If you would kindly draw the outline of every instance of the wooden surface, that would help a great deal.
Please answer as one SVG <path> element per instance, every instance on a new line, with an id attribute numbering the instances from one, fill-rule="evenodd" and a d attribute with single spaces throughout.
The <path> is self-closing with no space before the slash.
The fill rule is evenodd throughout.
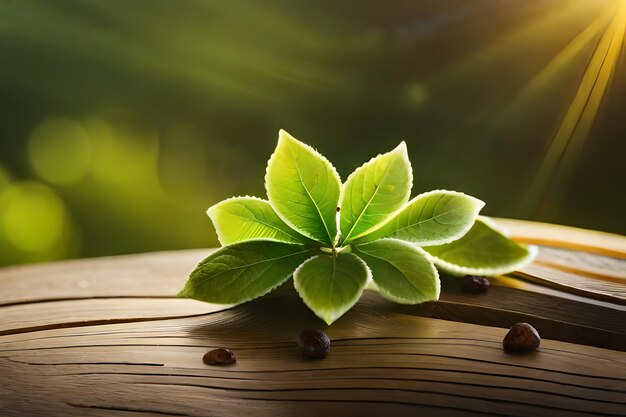
<path id="1" fill-rule="evenodd" d="M 394 305 L 375 294 L 368 291 L 354 309 L 329 327 L 316 318 L 297 297 L 290 282 L 271 295 L 233 308 L 174 298 L 190 271 L 209 251 L 201 250 L 135 255 L 0 269 L 0 416 L 302 416 L 455 415 L 563 416 L 592 415 L 626 416 L 626 237 L 535 223 L 498 219 L 517 239 L 543 245 L 536 262 L 511 275 L 492 279 L 492 288 L 485 294 L 470 295 L 460 291 L 458 278 L 442 277 L 442 300 L 417 306 Z M 540 350 L 528 355 L 504 354 L 500 343 L 509 326 L 523 320 L 536 326 L 543 338 Z M 326 330 L 333 342 L 327 359 L 314 361 L 302 358 L 294 342 L 298 331 L 309 326 Z M 203 365 L 202 354 L 221 345 L 235 350 L 239 362 L 229 368 Z"/>

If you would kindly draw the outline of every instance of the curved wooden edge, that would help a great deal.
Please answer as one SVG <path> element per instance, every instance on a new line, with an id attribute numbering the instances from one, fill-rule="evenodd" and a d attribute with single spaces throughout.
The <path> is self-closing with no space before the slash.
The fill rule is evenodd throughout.
<path id="1" fill-rule="evenodd" d="M 566 293 L 573 294 L 614 304 L 621 306 L 626 306 L 626 299 L 622 297 L 618 297 L 604 292 L 590 290 L 582 286 L 578 286 L 562 282 L 562 280 L 556 280 L 548 278 L 540 272 L 536 271 L 543 266 L 540 265 L 523 268 L 525 270 L 513 272 L 510 276 L 537 283 L 541 285 L 556 289 Z"/>
<path id="2" fill-rule="evenodd" d="M 333 343 L 329 356 L 323 360 L 307 360 L 300 355 L 294 339 L 302 328 L 319 327 L 319 322 L 294 294 L 259 299 L 232 309 L 197 317 L 72 328 L 58 328 L 29 333 L 0 336 L 0 375 L 0 394 L 3 416 L 152 416 L 315 416 L 378 416 L 390 413 L 401 416 L 426 415 L 574 416 L 595 415 L 626 416 L 626 353 L 543 339 L 539 350 L 527 355 L 507 354 L 500 348 L 505 329 L 418 317 L 399 310 L 388 310 L 388 303 L 369 292 L 356 307 L 326 330 Z M 228 367 L 207 366 L 201 362 L 206 350 L 221 346 L 234 349 L 238 362 Z"/>
<path id="3" fill-rule="evenodd" d="M 508 231 L 514 240 L 524 243 L 560 247 L 604 255 L 622 259 L 626 259 L 626 237 L 618 234 L 589 230 L 568 226 L 523 220 L 489 217 Z"/>

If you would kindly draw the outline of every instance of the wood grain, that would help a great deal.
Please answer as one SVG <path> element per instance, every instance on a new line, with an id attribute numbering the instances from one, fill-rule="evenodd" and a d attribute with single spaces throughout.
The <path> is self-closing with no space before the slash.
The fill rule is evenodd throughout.
<path id="1" fill-rule="evenodd" d="M 595 249 L 580 251 L 562 244 L 543 248 L 530 270 L 540 277 L 528 277 L 528 271 L 492 279 L 492 288 L 485 294 L 467 294 L 461 291 L 458 278 L 442 277 L 442 300 L 412 307 L 393 304 L 368 291 L 355 308 L 328 328 L 305 307 L 289 282 L 269 296 L 234 308 L 173 298 L 195 264 L 209 253 L 205 250 L 147 254 L 0 269 L 0 416 L 271 416 L 346 415 L 377 416 L 389 413 L 403 415 L 626 416 L 626 306 L 620 302 L 626 271 L 621 258 L 606 254 L 621 251 L 619 245 L 599 252 L 597 241 L 590 239 Z M 528 355 L 504 354 L 500 343 L 509 326 L 519 320 L 532 323 L 543 337 L 540 350 Z M 316 361 L 302 358 L 294 341 L 298 331 L 309 326 L 326 330 L 333 342 L 329 358 Z M 239 361 L 231 367 L 204 366 L 201 356 L 209 349 L 221 346 L 233 348 Z M 577 230 L 577 246 L 585 246 L 584 233 Z M 550 288 L 543 285 L 551 280 L 558 282 Z M 516 223 L 520 231 L 528 223 Z M 607 282 L 616 288 L 606 291 Z"/>
<path id="2" fill-rule="evenodd" d="M 509 231 L 512 237 L 521 242 L 546 246 L 567 248 L 582 252 L 594 253 L 622 259 L 626 259 L 626 239 L 624 236 L 612 233 L 587 230 L 574 227 L 520 220 L 497 218 L 491 218 L 497 223 L 508 231 Z"/>

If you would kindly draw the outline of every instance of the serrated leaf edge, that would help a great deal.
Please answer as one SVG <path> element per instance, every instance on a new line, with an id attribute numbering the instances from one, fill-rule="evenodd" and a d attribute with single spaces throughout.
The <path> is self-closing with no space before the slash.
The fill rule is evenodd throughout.
<path id="1" fill-rule="evenodd" d="M 213 205 L 207 209 L 206 213 L 213 225 L 219 241 L 222 246 L 227 246 L 230 244 L 225 244 L 222 235 L 221 229 L 217 224 L 211 212 L 215 210 L 219 206 L 225 203 L 230 202 L 235 200 L 250 199 L 270 204 L 270 206 L 281 220 L 284 221 L 276 212 L 274 208 L 268 200 L 254 196 L 244 195 L 246 196 L 236 196 L 225 199 Z M 231 243 L 232 244 L 251 241 L 271 241 L 292 244 L 304 244 L 311 243 L 312 240 L 291 227 L 289 224 L 285 223 L 297 236 L 298 239 L 301 239 L 300 242 L 290 242 L 273 238 L 253 238 Z M 284 231 L 278 229 L 280 232 L 285 233 Z M 295 239 L 297 237 L 289 235 Z M 267 226 L 272 228 L 271 226 Z"/>
<path id="2" fill-rule="evenodd" d="M 434 301 L 439 299 L 441 292 L 441 283 L 439 273 L 432 259 L 434 257 L 420 247 L 409 242 L 395 238 L 382 238 L 374 241 L 365 243 L 356 247 L 356 251 L 358 252 L 360 247 L 376 242 L 390 240 L 401 244 L 410 249 L 415 249 L 428 260 L 435 277 L 436 283 L 436 297 L 431 300 L 426 300 L 418 302 L 414 302 L 394 296 L 379 287 L 374 280 L 371 281 L 375 284 L 370 289 L 377 291 L 385 298 L 399 304 L 414 305 L 429 301 Z M 365 255 L 375 257 L 366 253 L 365 253 Z M 395 265 L 391 265 L 395 268 Z"/>
<path id="3" fill-rule="evenodd" d="M 388 152 L 378 154 L 365 163 L 355 169 L 347 178 L 341 187 L 339 203 L 339 207 L 342 207 L 344 198 L 345 185 L 349 183 L 352 178 L 357 175 L 358 171 L 374 163 L 377 158 L 390 154 L 397 153 L 401 155 L 409 167 L 409 198 L 413 185 L 413 175 L 412 166 L 408 154 L 407 146 L 405 141 L 401 141 L 394 149 Z M 345 239 L 341 236 L 341 232 L 340 223 L 338 226 L 339 240 L 344 244 L 353 241 L 363 234 L 375 228 L 379 225 L 385 223 L 393 213 L 391 213 L 380 221 L 380 222 L 356 237 L 349 240 Z M 352 226 L 352 230 L 359 221 L 365 209 L 369 206 L 369 201 L 368 204 Z M 350 237 L 351 230 L 348 234 L 348 239 Z"/>
<path id="4" fill-rule="evenodd" d="M 264 180 L 264 185 L 269 202 L 275 212 L 290 228 L 307 237 L 319 243 L 325 244 L 327 242 L 320 242 L 315 238 L 305 231 L 300 229 L 287 219 L 283 217 L 272 203 L 269 197 L 268 189 L 267 189 L 269 169 L 269 163 L 276 153 L 283 135 L 284 134 L 290 138 L 303 146 L 312 153 L 320 157 L 323 161 L 327 162 L 340 185 L 340 192 L 339 199 L 341 199 L 341 190 L 342 182 L 338 172 L 332 163 L 323 155 L 311 146 L 297 139 L 293 136 L 283 129 L 279 129 L 279 139 L 275 149 L 270 156 L 266 165 Z M 331 242 L 335 242 L 340 231 L 338 228 L 336 236 L 329 236 Z M 320 212 L 320 220 L 325 224 L 324 219 L 322 218 Z"/>
<path id="5" fill-rule="evenodd" d="M 443 271 L 451 275 L 456 276 L 474 275 L 483 276 L 495 276 L 508 274 L 515 271 L 534 260 L 538 253 L 538 248 L 533 245 L 525 245 L 519 244 L 527 248 L 528 254 L 527 256 L 516 262 L 509 263 L 497 268 L 478 268 L 464 267 L 449 263 L 438 258 L 432 255 L 430 255 L 435 265 Z"/>
<path id="6" fill-rule="evenodd" d="M 528 245 L 517 242 L 514 242 L 527 250 L 527 255 L 523 258 L 517 261 L 508 263 L 496 268 L 481 268 L 465 267 L 447 262 L 427 252 L 426 252 L 436 266 L 445 272 L 451 275 L 456 276 L 472 275 L 487 276 L 504 275 L 515 271 L 523 266 L 528 264 L 534 260 L 538 254 L 539 248 L 534 245 Z M 478 216 L 477 220 L 481 221 L 500 234 L 510 239 L 510 233 L 491 219 L 485 216 Z"/>
<path id="7" fill-rule="evenodd" d="M 189 298 L 214 304 L 236 306 L 266 295 L 273 291 L 281 285 L 288 281 L 293 276 L 294 272 L 286 275 L 286 277 L 265 292 L 256 296 L 250 297 L 236 303 L 217 303 L 213 301 L 207 301 L 197 298 L 190 297 L 186 292 L 187 286 L 191 279 L 191 276 L 199 269 L 207 264 L 206 259 L 220 250 L 243 242 L 239 242 L 235 244 L 222 247 L 208 255 L 204 260 L 200 261 L 196 267 L 190 272 L 189 277 L 182 290 L 177 293 L 177 297 L 184 298 Z M 277 258 L 272 261 L 274 261 L 303 253 L 309 251 L 313 252 L 314 248 L 307 248 L 307 249 Z M 289 245 L 287 242 L 277 242 L 282 243 Z M 239 268 L 246 268 L 251 265 L 247 265 L 244 267 Z M 298 245 L 303 247 L 303 245 Z M 231 268 L 230 270 L 236 268 Z"/>
<path id="8" fill-rule="evenodd" d="M 369 242 L 358 243 L 358 239 L 364 238 L 368 235 L 377 231 L 391 221 L 410 205 L 417 200 L 431 195 L 437 193 L 445 192 L 467 197 L 472 200 L 475 204 L 473 208 L 474 213 L 474 217 L 479 218 L 478 214 L 485 205 L 485 202 L 477 198 L 465 193 L 452 190 L 438 189 L 422 193 L 414 197 L 401 207 L 388 216 L 385 221 L 380 223 L 375 227 L 368 230 L 353 238 L 351 242 L 358 244 L 364 244 Z M 423 242 L 409 242 L 412 244 L 418 246 L 436 246 L 452 242 L 461 238 L 470 230 L 473 225 L 473 222 L 457 233 L 445 239 Z M 374 240 L 377 240 L 384 238 L 384 237 Z M 396 238 L 396 239 L 403 240 L 403 239 Z"/>
<path id="9" fill-rule="evenodd" d="M 335 307 L 333 305 L 331 316 L 325 317 L 320 313 L 318 313 L 308 299 L 307 300 L 301 291 L 301 287 L 299 287 L 297 276 L 299 272 L 307 263 L 319 257 L 326 256 L 330 256 L 332 255 L 319 254 L 321 255 L 316 255 L 306 260 L 301 264 L 296 269 L 293 273 L 293 280 L 295 289 L 299 296 L 308 308 L 319 318 L 323 320 L 326 324 L 330 325 L 353 307 L 359 300 L 367 286 L 369 281 L 372 280 L 372 274 L 371 270 L 365 261 L 364 261 L 357 255 L 353 254 L 358 260 L 365 267 L 367 275 L 364 283 L 357 295 L 353 299 L 349 301 L 349 305 L 346 309 L 339 313 L 337 312 Z"/>

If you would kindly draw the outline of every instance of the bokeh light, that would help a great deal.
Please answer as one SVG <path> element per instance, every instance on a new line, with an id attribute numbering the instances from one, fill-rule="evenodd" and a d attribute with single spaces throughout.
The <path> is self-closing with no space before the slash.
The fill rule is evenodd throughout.
<path id="1" fill-rule="evenodd" d="M 22 252 L 43 253 L 52 251 L 61 240 L 64 234 L 67 214 L 63 202 L 53 190 L 45 185 L 32 182 L 18 182 L 4 188 L 0 193 L 0 228 L 7 243 Z"/>
<path id="2" fill-rule="evenodd" d="M 90 160 L 90 144 L 86 133 L 79 123 L 68 118 L 50 118 L 39 124 L 33 131 L 28 140 L 28 156 L 34 170 L 44 180 L 57 185 L 68 185 L 80 181 L 86 173 Z"/>
<path id="3" fill-rule="evenodd" d="M 107 185 L 129 190 L 145 192 L 152 192 L 159 189 L 158 176 L 158 167 L 159 142 L 157 134 L 153 129 L 121 123 L 113 125 L 105 119 L 94 117 L 89 117 L 83 123 L 92 145 L 93 155 L 90 171 L 95 180 Z"/>

